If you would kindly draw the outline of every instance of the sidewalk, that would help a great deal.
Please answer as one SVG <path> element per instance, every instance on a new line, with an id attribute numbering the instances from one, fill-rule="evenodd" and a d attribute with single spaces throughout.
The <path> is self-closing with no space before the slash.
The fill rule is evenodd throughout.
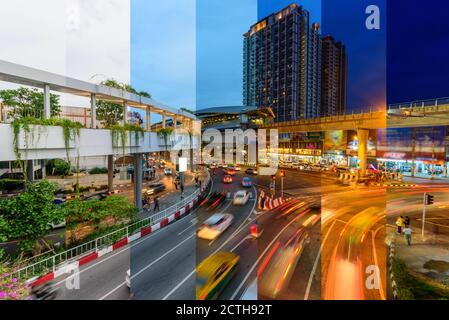
<path id="1" fill-rule="evenodd" d="M 421 237 L 421 231 L 416 228 L 412 228 L 412 242 L 410 246 L 406 245 L 405 235 L 399 235 L 390 233 L 389 237 L 394 237 L 396 245 L 396 257 L 404 261 L 404 262 L 410 270 L 438 282 L 449 281 L 449 236 L 439 235 L 437 238 L 431 234 L 425 236 L 424 241 Z M 392 227 L 390 232 L 394 232 Z"/>
<path id="2" fill-rule="evenodd" d="M 449 184 L 449 178 L 443 177 L 436 177 L 433 179 L 432 179 L 429 177 L 417 177 L 405 176 L 403 177 L 403 181 L 404 183 L 423 184 Z"/>
<path id="3" fill-rule="evenodd" d="M 165 194 L 159 197 L 159 201 L 160 211 L 172 206 L 181 200 L 181 194 L 180 190 L 176 190 Z M 186 184 L 184 192 L 184 198 L 190 195 L 198 189 L 195 185 L 194 176 L 191 174 L 189 174 L 186 180 Z M 155 214 L 153 209 L 154 205 L 154 202 L 151 202 L 150 206 L 150 210 L 144 210 L 138 214 L 139 219 L 150 217 Z M 206 173 L 202 170 L 199 175 L 201 181 L 204 181 L 206 177 Z"/>

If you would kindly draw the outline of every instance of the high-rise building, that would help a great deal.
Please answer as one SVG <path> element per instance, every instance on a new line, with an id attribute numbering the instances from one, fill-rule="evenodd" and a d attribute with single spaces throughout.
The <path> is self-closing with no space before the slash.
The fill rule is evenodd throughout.
<path id="1" fill-rule="evenodd" d="M 321 98 L 321 45 L 320 32 L 318 24 L 310 25 L 308 11 L 297 5 L 292 4 L 282 10 L 267 17 L 250 27 L 249 31 L 244 34 L 243 81 L 243 104 L 248 106 L 271 107 L 276 117 L 277 122 L 316 117 L 320 116 Z"/>
<path id="2" fill-rule="evenodd" d="M 347 71 L 347 59 L 345 47 L 341 42 L 336 42 L 331 36 L 327 36 L 322 39 L 322 74 L 321 97 L 321 116 L 330 116 L 344 114 L 346 109 L 346 93 Z"/>

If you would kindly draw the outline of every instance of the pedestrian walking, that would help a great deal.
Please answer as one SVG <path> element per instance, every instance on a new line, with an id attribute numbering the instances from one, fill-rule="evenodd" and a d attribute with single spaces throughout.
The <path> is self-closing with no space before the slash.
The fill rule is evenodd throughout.
<path id="1" fill-rule="evenodd" d="M 404 232 L 407 244 L 409 247 L 411 244 L 411 239 L 412 231 L 410 227 L 411 226 L 406 226 L 404 230 Z"/>
<path id="2" fill-rule="evenodd" d="M 406 216 L 404 222 L 405 228 L 409 227 L 410 225 L 410 220 L 409 216 Z"/>
<path id="3" fill-rule="evenodd" d="M 396 220 L 397 232 L 400 235 L 402 235 L 402 229 L 404 224 L 404 220 L 403 216 L 401 216 Z"/>
<path id="4" fill-rule="evenodd" d="M 198 187 L 199 178 L 196 174 L 195 179 L 195 185 Z"/>
<path id="5" fill-rule="evenodd" d="M 154 212 L 156 212 L 160 210 L 159 205 L 159 197 L 155 197 L 154 200 Z"/>

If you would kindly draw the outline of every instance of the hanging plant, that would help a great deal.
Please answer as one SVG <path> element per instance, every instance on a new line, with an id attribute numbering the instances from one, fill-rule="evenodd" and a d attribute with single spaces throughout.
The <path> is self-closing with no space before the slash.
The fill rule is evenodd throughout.
<path id="1" fill-rule="evenodd" d="M 78 122 L 74 122 L 67 119 L 52 118 L 48 119 L 44 119 L 29 117 L 25 117 L 21 118 L 16 118 L 11 124 L 13 131 L 13 145 L 16 161 L 24 174 L 25 178 L 27 175 L 27 168 L 26 164 L 29 147 L 30 133 L 32 142 L 34 142 L 34 131 L 31 133 L 31 126 L 59 126 L 63 128 L 63 134 L 67 160 L 70 163 L 69 157 L 70 141 L 75 141 L 78 136 L 79 139 L 80 133 L 80 129 L 82 128 L 82 124 Z M 19 140 L 19 135 L 22 130 L 24 132 L 25 146 L 25 158 L 23 159 L 20 151 Z M 40 138 L 41 133 L 39 130 L 38 141 Z"/>
<path id="2" fill-rule="evenodd" d="M 122 161 L 123 161 L 122 165 L 125 166 L 126 162 L 125 160 L 126 150 L 126 144 L 128 137 L 128 133 L 134 133 L 135 144 L 138 145 L 140 136 L 143 139 L 145 131 L 142 127 L 135 125 L 127 124 L 123 126 L 121 125 L 116 125 L 108 127 L 111 131 L 113 147 L 119 146 L 119 139 L 120 141 L 120 145 L 122 153 Z"/>
<path id="3" fill-rule="evenodd" d="M 169 136 L 173 133 L 173 128 L 169 127 L 171 128 L 162 128 L 157 131 L 158 136 L 163 139 L 164 143 L 165 153 L 169 152 L 168 151 L 168 140 Z"/>

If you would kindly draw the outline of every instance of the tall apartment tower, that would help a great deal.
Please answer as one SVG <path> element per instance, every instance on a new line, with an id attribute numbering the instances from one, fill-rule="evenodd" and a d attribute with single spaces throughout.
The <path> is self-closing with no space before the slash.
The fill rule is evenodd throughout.
<path id="1" fill-rule="evenodd" d="M 321 47 L 320 30 L 318 24 L 310 25 L 309 12 L 297 5 L 292 4 L 282 10 L 267 17 L 250 27 L 249 31 L 244 34 L 243 57 L 243 104 L 248 106 L 271 107 L 276 117 L 275 121 L 280 122 L 301 119 L 319 117 L 321 112 Z"/>
<path id="2" fill-rule="evenodd" d="M 321 116 L 330 116 L 344 114 L 346 109 L 347 66 L 347 59 L 345 47 L 341 42 L 336 42 L 331 36 L 327 36 L 322 39 L 322 74 L 321 97 L 322 104 L 321 107 Z"/>

